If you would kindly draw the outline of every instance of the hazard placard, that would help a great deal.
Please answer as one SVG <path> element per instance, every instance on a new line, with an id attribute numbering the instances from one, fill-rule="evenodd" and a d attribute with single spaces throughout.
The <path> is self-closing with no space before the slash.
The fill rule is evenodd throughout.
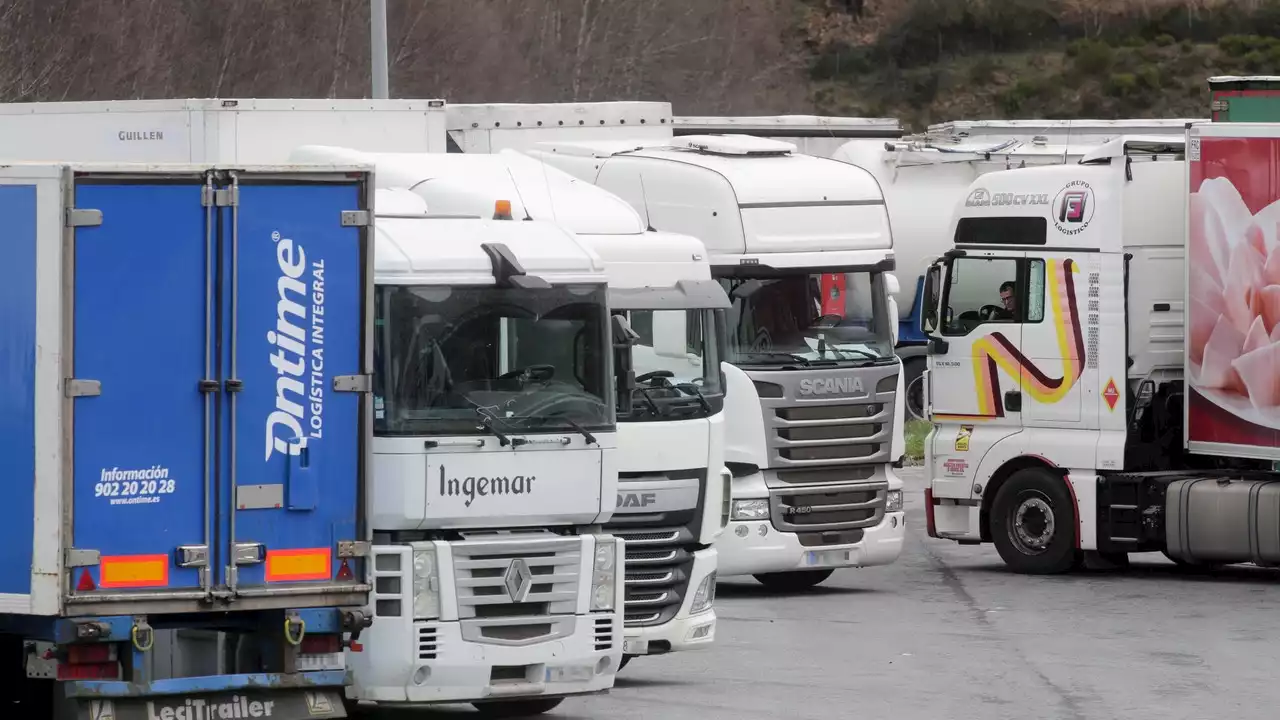
<path id="1" fill-rule="evenodd" d="M 1118 402 L 1120 395 L 1116 384 L 1114 378 L 1110 378 L 1102 393 L 1105 402 L 1108 406 L 1109 410 L 1113 411 Z"/>

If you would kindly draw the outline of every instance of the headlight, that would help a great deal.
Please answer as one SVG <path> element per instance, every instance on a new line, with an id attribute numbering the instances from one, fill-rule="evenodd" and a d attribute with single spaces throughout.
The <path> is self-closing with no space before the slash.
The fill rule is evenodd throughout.
<path id="1" fill-rule="evenodd" d="M 440 606 L 438 574 L 435 549 L 427 543 L 425 547 L 415 544 L 413 554 L 412 586 L 413 590 L 413 618 L 418 619 L 431 619 L 439 616 Z"/>
<path id="2" fill-rule="evenodd" d="M 714 602 L 716 583 L 716 574 L 713 570 L 700 584 L 695 593 L 691 607 L 691 614 L 697 614 L 710 610 Z"/>
<path id="3" fill-rule="evenodd" d="M 596 536 L 596 548 L 592 581 L 590 611 L 608 611 L 614 609 L 616 588 L 616 575 L 614 571 L 616 563 L 616 540 L 608 536 Z"/>
<path id="4" fill-rule="evenodd" d="M 595 562 L 594 569 L 597 571 L 608 571 L 613 569 L 615 557 L 615 552 L 613 544 L 609 543 L 608 545 L 597 545 L 595 557 Z"/>
<path id="5" fill-rule="evenodd" d="M 902 490 L 890 490 L 887 492 L 886 507 L 886 512 L 898 512 L 903 510 L 903 494 Z"/>
<path id="6" fill-rule="evenodd" d="M 761 520 L 768 519 L 770 512 L 768 499 L 756 499 L 754 500 L 736 500 L 733 502 L 731 515 L 733 520 Z"/>

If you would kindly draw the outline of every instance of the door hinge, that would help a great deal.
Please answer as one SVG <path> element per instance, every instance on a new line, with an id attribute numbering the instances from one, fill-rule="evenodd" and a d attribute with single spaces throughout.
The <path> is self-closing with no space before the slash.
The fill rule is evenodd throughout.
<path id="1" fill-rule="evenodd" d="M 67 548 L 64 553 L 64 565 L 69 568 L 97 566 L 100 561 L 100 552 L 96 550 L 90 550 L 71 548 Z"/>
<path id="2" fill-rule="evenodd" d="M 64 390 L 65 396 L 69 398 L 98 396 L 101 395 L 101 382 L 96 380 L 71 378 L 64 381 Z"/>
<path id="3" fill-rule="evenodd" d="M 350 211 L 342 211 L 341 216 L 341 225 L 345 227 L 367 227 L 371 225 L 371 216 L 368 210 L 352 210 Z"/>
<path id="4" fill-rule="evenodd" d="M 340 541 L 338 544 L 338 557 L 343 558 L 349 558 L 364 557 L 369 555 L 371 551 L 371 543 L 364 541 Z"/>
<path id="5" fill-rule="evenodd" d="M 101 210 L 91 209 L 66 208 L 65 213 L 65 226 L 70 228 L 92 226 L 101 226 L 103 218 Z"/>
<path id="6" fill-rule="evenodd" d="M 238 206 L 238 187 L 224 188 L 220 188 L 216 189 L 206 185 L 202 189 L 202 205 L 206 207 L 221 207 Z"/>
<path id="7" fill-rule="evenodd" d="M 366 393 L 371 392 L 372 388 L 371 375 L 340 375 L 333 378 L 333 388 L 335 392 L 343 392 Z"/>

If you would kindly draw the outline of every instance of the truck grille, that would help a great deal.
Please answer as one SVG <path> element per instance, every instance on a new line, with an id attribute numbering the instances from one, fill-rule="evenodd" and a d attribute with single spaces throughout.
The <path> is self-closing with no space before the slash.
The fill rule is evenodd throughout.
<path id="1" fill-rule="evenodd" d="M 453 561 L 459 619 L 491 618 L 538 617 L 574 614 L 582 561 L 581 538 L 548 538 L 538 536 L 531 538 L 504 537 L 500 540 L 467 540 L 452 544 Z"/>
<path id="2" fill-rule="evenodd" d="M 688 591 L 693 558 L 690 548 L 692 537 L 685 528 L 626 528 L 612 527 L 607 530 L 625 541 L 625 626 L 632 627 L 659 625 L 669 621 L 677 614 Z"/>
<path id="3" fill-rule="evenodd" d="M 778 470 L 836 464 L 876 464 L 890 461 L 898 369 L 897 364 L 844 370 L 749 372 L 760 396 L 770 451 L 769 466 Z M 868 391 L 858 396 L 829 397 L 799 394 L 800 381 L 818 381 L 828 378 L 846 378 L 859 377 Z"/>
<path id="4" fill-rule="evenodd" d="M 884 517 L 889 483 L 882 481 L 835 488 L 798 489 L 772 492 L 770 498 L 772 524 L 780 532 L 793 532 L 835 531 L 871 527 L 879 524 Z"/>

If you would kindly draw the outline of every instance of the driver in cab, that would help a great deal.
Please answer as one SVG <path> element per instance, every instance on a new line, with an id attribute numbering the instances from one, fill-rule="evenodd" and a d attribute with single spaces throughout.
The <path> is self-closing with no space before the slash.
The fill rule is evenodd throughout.
<path id="1" fill-rule="evenodd" d="M 997 321 L 1012 322 L 1016 320 L 1017 315 L 1016 298 L 1016 285 L 1014 281 L 1006 281 L 1000 285 L 999 290 L 1000 297 L 1003 309 L 997 311 L 992 314 L 991 321 Z"/>

